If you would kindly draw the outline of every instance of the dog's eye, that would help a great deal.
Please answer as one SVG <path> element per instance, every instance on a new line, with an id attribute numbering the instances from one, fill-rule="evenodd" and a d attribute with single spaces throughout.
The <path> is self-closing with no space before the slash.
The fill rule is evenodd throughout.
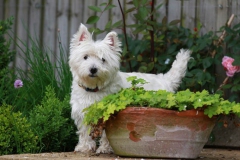
<path id="1" fill-rule="evenodd" d="M 85 61 L 88 57 L 87 54 L 86 56 L 84 56 Z"/>
<path id="2" fill-rule="evenodd" d="M 106 61 L 103 57 L 102 60 L 104 63 Z"/>

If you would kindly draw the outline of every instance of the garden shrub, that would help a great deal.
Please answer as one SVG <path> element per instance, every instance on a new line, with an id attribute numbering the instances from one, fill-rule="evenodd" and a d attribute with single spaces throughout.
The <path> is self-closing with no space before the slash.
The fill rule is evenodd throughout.
<path id="1" fill-rule="evenodd" d="M 14 98 L 18 95 L 21 95 L 21 98 L 16 99 L 12 102 L 14 106 L 18 106 L 16 109 L 24 114 L 28 116 L 30 110 L 32 110 L 34 106 L 39 105 L 44 97 L 45 92 L 44 88 L 45 89 L 49 84 L 54 90 L 58 99 L 63 100 L 65 96 L 70 94 L 71 88 L 72 77 L 67 60 L 67 54 L 59 43 L 59 47 L 60 53 L 58 56 L 46 46 L 41 45 L 38 39 L 34 39 L 29 35 L 29 42 L 31 47 L 28 46 L 26 42 L 19 40 L 19 45 L 16 47 L 21 47 L 18 49 L 22 50 L 25 57 L 22 57 L 24 61 L 28 64 L 28 70 L 24 70 L 20 68 L 16 68 L 16 72 L 18 73 L 19 77 L 24 83 L 24 87 L 18 90 L 19 93 L 13 93 L 9 95 L 9 99 Z"/>
<path id="2" fill-rule="evenodd" d="M 37 147 L 36 148 L 37 142 L 37 138 L 34 134 L 30 127 L 30 125 L 25 117 L 22 117 L 22 114 L 19 112 L 12 112 L 12 106 L 3 104 L 5 105 L 0 106 L 0 155 L 7 154 L 27 153 L 36 151 Z"/>
<path id="3" fill-rule="evenodd" d="M 40 105 L 35 106 L 30 114 L 29 120 L 33 129 L 35 133 L 39 138 L 39 145 L 41 149 L 40 152 L 61 151 L 71 151 L 75 148 L 73 148 L 77 142 L 77 137 L 75 134 L 75 127 L 73 122 L 70 118 L 70 111 L 69 96 L 66 96 L 62 102 L 57 98 L 53 88 L 47 85 L 45 95 Z"/>

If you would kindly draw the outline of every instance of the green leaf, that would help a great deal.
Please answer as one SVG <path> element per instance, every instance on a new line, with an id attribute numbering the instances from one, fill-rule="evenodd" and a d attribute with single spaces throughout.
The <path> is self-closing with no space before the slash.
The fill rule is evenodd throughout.
<path id="1" fill-rule="evenodd" d="M 96 6 L 88 6 L 88 8 L 96 12 L 102 12 L 101 8 L 100 8 Z"/>
<path id="2" fill-rule="evenodd" d="M 133 0 L 133 4 L 137 9 L 139 6 L 139 0 Z"/>
<path id="3" fill-rule="evenodd" d="M 105 3 L 101 3 L 100 6 L 106 6 L 108 4 L 104 2 Z"/>
<path id="4" fill-rule="evenodd" d="M 147 17 L 148 13 L 147 8 L 143 7 L 142 7 L 140 8 L 139 9 L 139 13 L 141 20 L 143 20 Z"/>
<path id="5" fill-rule="evenodd" d="M 105 11 L 113 8 L 117 6 L 113 5 L 109 4 L 111 5 L 109 5 L 103 10 Z"/>
<path id="6" fill-rule="evenodd" d="M 111 27 L 112 25 L 112 20 L 108 21 L 108 22 L 105 27 L 105 30 L 113 28 Z"/>
<path id="7" fill-rule="evenodd" d="M 189 48 L 191 48 L 192 47 L 194 42 L 192 38 L 189 38 L 187 42 L 188 49 Z"/>
<path id="8" fill-rule="evenodd" d="M 90 17 L 89 17 L 86 23 L 89 24 L 93 24 L 97 22 L 99 22 L 97 21 L 101 18 L 97 16 L 92 16 Z"/>
<path id="9" fill-rule="evenodd" d="M 115 22 L 112 26 L 112 28 L 117 28 L 122 25 L 122 20 Z"/>
<path id="10" fill-rule="evenodd" d="M 165 15 L 164 18 L 162 20 L 162 24 L 165 25 L 167 24 L 167 17 Z"/>
<path id="11" fill-rule="evenodd" d="M 240 84 L 236 84 L 238 85 L 234 85 L 231 89 L 232 92 L 235 92 L 240 91 Z"/>
<path id="12" fill-rule="evenodd" d="M 146 29 L 146 25 L 140 25 L 132 32 L 135 34 L 137 34 L 141 32 Z"/>
<path id="13" fill-rule="evenodd" d="M 90 32 L 94 32 L 95 36 L 96 35 L 103 33 L 105 31 L 98 29 L 100 28 L 90 28 L 89 30 Z"/>
<path id="14" fill-rule="evenodd" d="M 160 9 L 163 5 L 163 3 L 159 4 L 159 5 L 155 7 L 155 11 L 156 10 Z"/>
<path id="15" fill-rule="evenodd" d="M 147 67 L 145 66 L 140 66 L 138 70 L 138 71 L 142 73 L 146 73 L 147 69 Z"/>
<path id="16" fill-rule="evenodd" d="M 147 67 L 147 72 L 150 72 L 154 67 L 154 62 L 150 62 Z"/>
<path id="17" fill-rule="evenodd" d="M 204 70 L 205 69 L 206 69 L 211 66 L 213 62 L 213 58 L 209 57 L 206 58 L 202 60 Z"/>
<path id="18" fill-rule="evenodd" d="M 140 62 L 142 61 L 142 56 L 140 55 L 137 56 L 137 61 L 141 61 Z"/>
<path id="19" fill-rule="evenodd" d="M 221 87 L 224 89 L 230 89 L 232 86 L 232 84 L 226 84 Z"/>
<path id="20" fill-rule="evenodd" d="M 174 20 L 170 22 L 169 25 L 176 25 L 181 22 L 180 21 L 180 20 Z"/>
<path id="21" fill-rule="evenodd" d="M 235 61 L 231 64 L 235 66 L 240 66 L 240 56 L 233 56 L 234 60 Z"/>
<path id="22" fill-rule="evenodd" d="M 154 31 L 152 26 L 148 25 L 147 26 L 147 30 L 152 31 Z"/>
<path id="23" fill-rule="evenodd" d="M 126 14 L 135 10 L 136 10 L 136 7 L 133 7 L 131 8 L 127 10 L 126 10 L 125 14 Z"/>

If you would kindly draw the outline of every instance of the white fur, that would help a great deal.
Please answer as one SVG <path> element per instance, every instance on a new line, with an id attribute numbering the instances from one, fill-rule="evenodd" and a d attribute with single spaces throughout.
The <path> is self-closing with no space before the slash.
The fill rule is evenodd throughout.
<path id="1" fill-rule="evenodd" d="M 182 50 L 177 54 L 176 59 L 173 63 L 171 69 L 165 74 L 160 74 L 128 73 L 119 72 L 120 62 L 121 43 L 119 41 L 115 32 L 109 32 L 103 40 L 94 42 L 91 35 L 83 24 L 81 24 L 77 33 L 73 37 L 70 47 L 70 51 L 69 64 L 73 77 L 71 97 L 71 101 L 70 101 L 72 109 L 71 116 L 75 123 L 78 129 L 79 141 L 74 151 L 86 152 L 91 151 L 96 151 L 98 153 L 109 153 L 113 151 L 109 144 L 104 131 L 100 143 L 100 147 L 96 150 L 96 144 L 89 135 L 88 131 L 89 127 L 82 124 L 84 114 L 82 110 L 97 101 L 99 101 L 105 96 L 117 92 L 122 88 L 126 88 L 132 85 L 125 79 L 130 76 L 136 76 L 144 79 L 149 83 L 144 85 L 145 90 L 156 90 L 163 89 L 172 92 L 176 91 L 182 79 L 185 75 L 187 65 L 191 52 L 188 50 Z M 99 91 L 95 92 L 89 92 L 84 89 L 86 87 L 92 89 L 98 87 Z M 91 73 L 91 69 L 97 69 L 96 73 Z M 105 61 L 102 60 L 103 57 Z"/>

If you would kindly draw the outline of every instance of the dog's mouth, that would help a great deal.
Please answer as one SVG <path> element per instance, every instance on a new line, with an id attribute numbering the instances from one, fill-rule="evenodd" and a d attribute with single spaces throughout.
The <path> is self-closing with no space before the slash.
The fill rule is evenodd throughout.
<path id="1" fill-rule="evenodd" d="M 91 74 L 89 74 L 89 77 L 93 78 L 97 77 L 97 75 Z"/>

